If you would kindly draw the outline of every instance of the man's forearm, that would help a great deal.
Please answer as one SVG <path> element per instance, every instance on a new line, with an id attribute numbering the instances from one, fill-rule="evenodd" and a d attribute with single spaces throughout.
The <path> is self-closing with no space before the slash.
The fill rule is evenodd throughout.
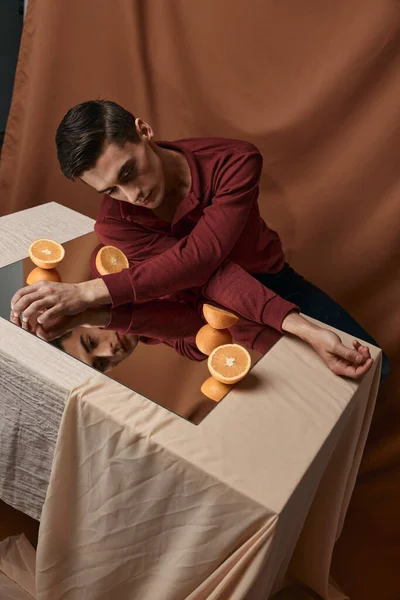
<path id="1" fill-rule="evenodd" d="M 263 325 L 267 325 L 281 332 L 281 324 L 283 319 L 289 311 L 298 308 L 295 304 L 287 301 L 268 288 L 238 265 L 230 261 L 225 261 L 213 275 L 206 285 L 201 288 L 201 295 L 249 320 Z"/>
<path id="2" fill-rule="evenodd" d="M 111 304 L 111 297 L 107 287 L 103 280 L 101 278 L 97 278 L 89 281 L 78 284 L 79 288 L 87 306 L 87 308 Z"/>
<path id="3" fill-rule="evenodd" d="M 296 311 L 294 311 L 289 313 L 284 319 L 282 323 L 282 330 L 286 332 L 290 333 L 298 337 L 309 344 L 313 345 L 316 337 L 321 330 L 321 327 L 317 326 L 306 319 Z"/>

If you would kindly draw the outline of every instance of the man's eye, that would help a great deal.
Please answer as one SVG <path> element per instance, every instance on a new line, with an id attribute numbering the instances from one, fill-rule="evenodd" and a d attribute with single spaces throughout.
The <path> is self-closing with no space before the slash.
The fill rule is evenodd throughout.
<path id="1" fill-rule="evenodd" d="M 93 339 L 93 338 L 90 337 L 92 336 L 88 336 L 88 346 L 92 349 L 96 348 L 97 344 Z"/>
<path id="2" fill-rule="evenodd" d="M 128 181 L 132 178 L 133 172 L 133 168 L 130 168 L 124 173 L 122 178 L 124 182 Z"/>

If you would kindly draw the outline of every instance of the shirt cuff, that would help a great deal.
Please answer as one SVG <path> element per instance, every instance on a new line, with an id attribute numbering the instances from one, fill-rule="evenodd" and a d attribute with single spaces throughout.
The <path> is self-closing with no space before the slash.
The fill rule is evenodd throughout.
<path id="1" fill-rule="evenodd" d="M 124 269 L 118 273 L 110 274 L 102 276 L 102 278 L 108 289 L 112 303 L 112 309 L 122 305 L 135 302 L 135 295 L 128 269 Z"/>
<path id="2" fill-rule="evenodd" d="M 104 328 L 113 330 L 125 333 L 129 332 L 132 316 L 132 306 L 125 305 L 120 307 L 111 309 L 110 314 L 110 320 Z"/>
<path id="3" fill-rule="evenodd" d="M 300 310 L 298 306 L 286 300 L 279 296 L 276 296 L 269 301 L 268 301 L 264 307 L 262 314 L 262 323 L 272 327 L 282 333 L 285 333 L 282 327 L 282 323 L 288 313 L 294 310 L 300 313 Z"/>

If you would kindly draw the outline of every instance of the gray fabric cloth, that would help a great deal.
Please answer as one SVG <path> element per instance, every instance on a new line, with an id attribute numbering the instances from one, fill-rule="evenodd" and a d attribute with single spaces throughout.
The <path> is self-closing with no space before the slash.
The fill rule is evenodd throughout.
<path id="1" fill-rule="evenodd" d="M 64 389 L 53 386 L 49 388 L 30 368 L 23 368 L 14 358 L 0 353 L 0 497 L 7 503 L 39 521 L 47 489 L 60 420 L 68 394 Z"/>
<path id="2" fill-rule="evenodd" d="M 91 376 L 91 369 L 23 331 L 0 317 L 0 498 L 6 503 L 39 520 L 48 484 L 61 416 L 71 389 Z M 0 218 L 0 267 L 11 264 L 27 256 L 30 243 L 40 237 L 55 239 L 62 243 L 93 231 L 93 220 L 56 203 L 52 202 Z"/>

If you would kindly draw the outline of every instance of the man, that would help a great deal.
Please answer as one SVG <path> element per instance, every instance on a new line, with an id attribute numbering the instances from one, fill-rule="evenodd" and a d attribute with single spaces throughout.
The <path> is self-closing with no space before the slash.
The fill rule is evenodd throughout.
<path id="1" fill-rule="evenodd" d="M 50 329 L 44 330 L 42 326 L 34 323 L 27 324 L 26 328 L 76 358 L 102 372 L 109 372 L 132 354 L 139 342 L 152 345 L 162 343 L 169 346 L 185 357 L 193 361 L 204 361 L 207 357 L 196 347 L 195 338 L 198 331 L 204 324 L 196 309 L 189 304 L 165 299 L 148 302 L 137 306 L 134 320 L 123 333 L 105 328 L 110 319 L 110 309 L 106 307 L 90 309 L 71 317 L 57 317 L 50 322 Z M 252 339 L 260 336 L 261 325 L 254 329 L 254 324 L 249 323 L 250 331 L 247 337 L 250 344 L 254 343 Z M 263 334 L 263 349 L 272 336 Z M 133 312 L 131 307 L 122 307 L 123 311 Z M 242 330 L 238 329 L 239 337 L 243 337 Z"/>
<path id="2" fill-rule="evenodd" d="M 200 316 L 204 302 L 200 297 L 193 300 L 197 307 L 187 303 L 167 300 L 153 301 L 139 305 L 133 312 L 131 307 L 125 307 L 136 316 L 124 333 L 104 328 L 110 322 L 110 309 L 106 307 L 91 309 L 67 319 L 67 327 L 71 330 L 54 339 L 58 327 L 63 332 L 66 326 L 63 322 L 66 317 L 60 317 L 52 322 L 53 329 L 45 331 L 40 325 L 39 331 L 34 327 L 29 329 L 55 346 L 101 372 L 109 372 L 132 354 L 139 342 L 150 345 L 164 344 L 172 348 L 180 355 L 197 362 L 206 360 L 207 356 L 198 349 L 195 339 L 197 332 L 205 323 Z M 234 342 L 240 344 L 249 350 L 256 350 L 262 355 L 266 354 L 282 335 L 268 327 L 241 318 L 230 330 Z"/>
<path id="3" fill-rule="evenodd" d="M 344 346 L 336 334 L 305 319 L 299 311 L 374 344 L 374 340 L 346 312 L 324 293 L 295 273 L 285 262 L 279 236 L 269 228 L 261 218 L 257 202 L 262 156 L 252 144 L 235 140 L 211 139 L 192 139 L 175 142 L 155 142 L 151 126 L 114 103 L 107 101 L 88 101 L 72 108 L 64 117 L 57 131 L 56 142 L 61 170 L 70 180 L 80 179 L 95 189 L 102 197 L 95 229 L 102 243 L 118 246 L 129 258 L 130 269 L 77 285 L 40 282 L 17 292 L 12 301 L 13 317 L 18 320 L 22 313 L 26 321 L 36 317 L 46 331 L 54 318 L 81 313 L 91 307 L 111 304 L 111 318 L 106 328 L 125 332 L 139 305 L 164 296 L 184 297 L 188 289 L 251 320 L 297 336 L 311 345 L 334 373 L 356 378 L 367 372 L 373 362 L 367 347 L 354 340 L 352 349 Z M 129 315 L 120 312 L 122 306 L 134 305 Z"/>

